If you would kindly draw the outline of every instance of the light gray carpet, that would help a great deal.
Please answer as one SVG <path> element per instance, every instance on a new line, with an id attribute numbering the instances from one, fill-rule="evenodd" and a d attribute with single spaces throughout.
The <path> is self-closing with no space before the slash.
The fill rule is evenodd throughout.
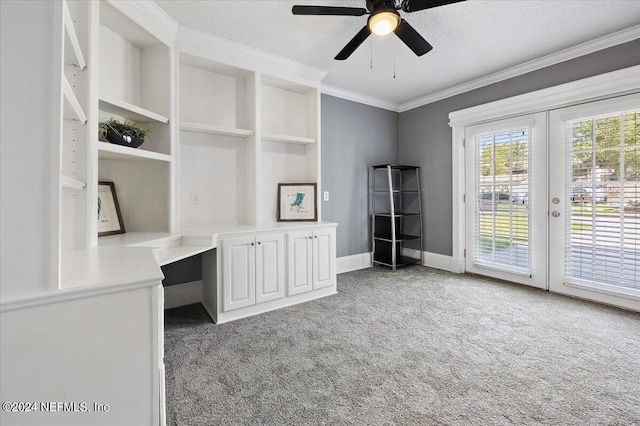
<path id="1" fill-rule="evenodd" d="M 478 277 L 457 275 L 416 266 L 393 273 L 381 266 L 338 276 L 338 295 L 218 326 L 210 322 L 201 304 L 166 311 L 167 422 L 171 425 L 263 424 L 415 424 L 482 425 L 507 424 L 567 424 L 640 425 L 640 314 Z"/>

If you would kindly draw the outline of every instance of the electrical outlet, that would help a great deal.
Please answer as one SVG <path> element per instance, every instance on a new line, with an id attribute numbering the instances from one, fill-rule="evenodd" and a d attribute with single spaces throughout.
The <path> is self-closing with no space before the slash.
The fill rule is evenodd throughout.
<path id="1" fill-rule="evenodd" d="M 329 191 L 324 191 L 323 197 L 324 201 L 329 201 Z"/>
<path id="2" fill-rule="evenodd" d="M 194 192 L 191 192 L 190 197 L 191 204 L 196 205 L 200 204 L 200 193 L 196 191 L 192 191 Z"/>

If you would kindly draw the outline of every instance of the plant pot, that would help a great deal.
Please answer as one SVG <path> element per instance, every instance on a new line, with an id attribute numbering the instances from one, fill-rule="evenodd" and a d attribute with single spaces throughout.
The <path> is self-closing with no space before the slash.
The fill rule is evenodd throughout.
<path id="1" fill-rule="evenodd" d="M 144 138 L 141 138 L 133 136 L 124 136 L 117 132 L 111 129 L 107 129 L 105 136 L 106 140 L 111 143 L 130 147 L 134 148 L 138 148 L 144 142 Z"/>

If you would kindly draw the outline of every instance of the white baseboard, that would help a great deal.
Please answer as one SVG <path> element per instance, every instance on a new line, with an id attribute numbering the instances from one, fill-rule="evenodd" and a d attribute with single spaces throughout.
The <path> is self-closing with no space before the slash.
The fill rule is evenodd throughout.
<path id="1" fill-rule="evenodd" d="M 443 270 L 453 272 L 453 257 L 425 251 L 423 251 L 423 266 L 431 267 L 431 268 Z M 407 248 L 402 248 L 402 254 L 408 256 L 416 258 L 420 256 L 420 254 L 418 250 Z"/>
<path id="2" fill-rule="evenodd" d="M 164 287 L 164 309 L 169 309 L 173 308 L 201 302 L 202 300 L 202 281 L 191 282 Z"/>
<path id="3" fill-rule="evenodd" d="M 337 271 L 338 274 L 353 271 L 370 267 L 373 265 L 372 260 L 372 253 L 370 252 L 354 255 L 348 256 L 338 257 L 336 261 Z"/>
<path id="4" fill-rule="evenodd" d="M 453 272 L 453 266 L 452 268 L 453 261 L 453 257 L 445 255 L 429 252 L 423 251 L 423 265 L 437 269 Z"/>

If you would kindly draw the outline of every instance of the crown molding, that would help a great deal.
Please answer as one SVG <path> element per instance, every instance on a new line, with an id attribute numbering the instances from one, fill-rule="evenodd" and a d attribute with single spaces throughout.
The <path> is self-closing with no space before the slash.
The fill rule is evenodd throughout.
<path id="1" fill-rule="evenodd" d="M 112 7 L 124 14 L 143 28 L 167 46 L 173 46 L 179 25 L 174 19 L 163 10 L 152 0 L 144 0 L 136 1 L 130 0 L 124 1 L 110 0 L 106 0 Z"/>
<path id="2" fill-rule="evenodd" d="M 395 112 L 400 112 L 398 104 L 351 91 L 323 84 L 321 86 L 321 93 L 343 99 L 367 105 Z"/>
<path id="3" fill-rule="evenodd" d="M 399 111 L 403 112 L 441 100 L 502 81 L 553 65 L 601 50 L 631 41 L 640 38 L 640 25 L 637 25 L 560 51 L 498 72 L 434 93 L 400 105 Z"/>
<path id="4" fill-rule="evenodd" d="M 264 73 L 316 87 L 320 86 L 320 80 L 326 76 L 327 72 L 283 57 L 213 35 L 209 33 L 180 25 L 178 29 L 176 40 L 176 46 L 179 51 L 211 59 L 241 68 Z"/>
<path id="5" fill-rule="evenodd" d="M 153 0 L 140 0 L 131 3 L 138 9 L 162 28 L 173 38 L 175 38 L 180 25 Z"/>

